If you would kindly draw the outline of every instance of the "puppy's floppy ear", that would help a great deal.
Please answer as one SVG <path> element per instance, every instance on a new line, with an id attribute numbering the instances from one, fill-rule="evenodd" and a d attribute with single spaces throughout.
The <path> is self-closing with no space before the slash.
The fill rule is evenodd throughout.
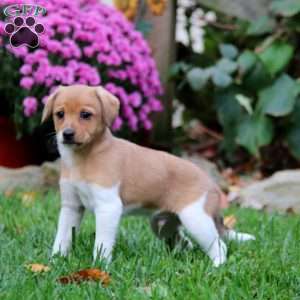
<path id="1" fill-rule="evenodd" d="M 102 112 L 103 117 L 105 124 L 109 127 L 110 127 L 115 119 L 118 115 L 119 111 L 120 103 L 117 97 L 116 97 L 112 94 L 103 88 L 101 87 L 97 87 L 96 90 L 96 94 L 100 102 L 103 111 Z"/>
<path id="2" fill-rule="evenodd" d="M 50 95 L 49 96 L 43 110 L 41 123 L 45 122 L 52 114 L 54 105 L 55 98 L 56 98 L 60 88 L 62 87 L 60 86 L 55 92 Z"/>

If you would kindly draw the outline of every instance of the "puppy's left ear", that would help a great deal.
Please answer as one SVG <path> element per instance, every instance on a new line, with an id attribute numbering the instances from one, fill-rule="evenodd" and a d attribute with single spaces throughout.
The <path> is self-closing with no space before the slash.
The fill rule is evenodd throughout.
<path id="1" fill-rule="evenodd" d="M 102 112 L 103 117 L 105 124 L 109 127 L 111 126 L 113 122 L 116 118 L 118 116 L 119 112 L 120 103 L 117 97 L 116 97 L 112 94 L 102 87 L 97 87 L 96 90 L 96 94 L 100 102 L 103 111 Z"/>
<path id="2" fill-rule="evenodd" d="M 54 104 L 55 98 L 56 98 L 60 88 L 62 87 L 59 87 L 56 91 L 49 96 L 43 110 L 42 116 L 41 123 L 43 123 L 52 115 Z"/>

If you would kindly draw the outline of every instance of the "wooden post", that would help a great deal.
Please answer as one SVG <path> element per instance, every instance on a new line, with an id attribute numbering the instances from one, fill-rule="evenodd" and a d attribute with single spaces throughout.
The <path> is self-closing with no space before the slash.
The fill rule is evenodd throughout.
<path id="1" fill-rule="evenodd" d="M 171 124 L 172 120 L 172 102 L 174 95 L 174 89 L 173 84 L 170 83 L 168 79 L 168 72 L 171 65 L 174 62 L 176 49 L 175 40 L 176 10 L 176 1 L 167 1 L 167 6 L 162 16 L 155 16 L 150 12 L 149 7 L 146 8 L 146 12 L 143 18 L 146 21 L 150 22 L 152 25 L 152 29 L 147 38 L 153 51 L 153 55 L 156 62 L 164 89 L 164 94 L 161 99 L 164 107 L 164 111 L 154 118 L 154 128 L 151 136 L 150 141 L 155 146 L 161 148 L 170 149 L 172 140 L 172 128 Z"/>

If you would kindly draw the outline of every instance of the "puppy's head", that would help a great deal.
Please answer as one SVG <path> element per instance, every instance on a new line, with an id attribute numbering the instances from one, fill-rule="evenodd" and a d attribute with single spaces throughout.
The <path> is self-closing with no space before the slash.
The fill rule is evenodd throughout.
<path id="1" fill-rule="evenodd" d="M 59 87 L 56 92 L 50 95 L 44 109 L 42 117 L 42 122 L 43 122 L 52 116 L 54 122 L 58 143 L 68 145 L 74 147 L 87 145 L 96 137 L 104 133 L 106 128 L 111 126 L 119 111 L 119 102 L 117 98 L 103 88 L 101 87 L 90 87 L 82 85 L 73 85 L 75 86 L 63 87 Z"/>

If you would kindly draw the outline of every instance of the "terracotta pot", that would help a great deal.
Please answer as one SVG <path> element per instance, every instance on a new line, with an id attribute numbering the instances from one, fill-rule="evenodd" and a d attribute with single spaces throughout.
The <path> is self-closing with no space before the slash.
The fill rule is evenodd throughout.
<path id="1" fill-rule="evenodd" d="M 30 164 L 35 164 L 39 162 L 37 151 L 34 146 L 35 144 L 32 138 L 28 137 L 17 140 L 16 135 L 15 128 L 13 122 L 6 117 L 0 117 L 0 166 L 15 168 L 21 167 Z"/>

